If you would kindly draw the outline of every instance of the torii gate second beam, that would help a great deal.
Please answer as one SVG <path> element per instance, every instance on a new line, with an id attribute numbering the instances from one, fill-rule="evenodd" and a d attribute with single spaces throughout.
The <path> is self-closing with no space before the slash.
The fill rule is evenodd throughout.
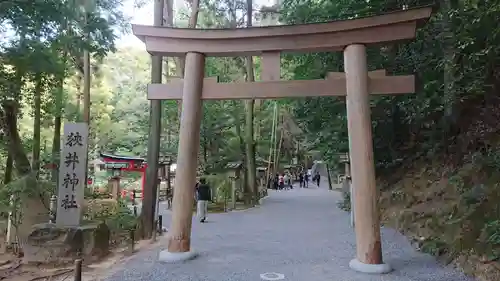
<path id="1" fill-rule="evenodd" d="M 209 78 L 204 78 L 203 87 L 202 99 L 207 100 L 246 99 L 272 99 L 296 97 L 331 96 L 347 96 L 346 83 L 346 79 L 344 73 L 334 72 L 328 74 L 326 79 L 309 80 L 277 81 L 242 82 L 232 83 L 218 83 L 217 77 Z M 386 76 L 384 70 L 379 70 L 368 73 L 369 79 L 369 93 L 378 95 L 383 94 L 406 94 L 415 92 L 415 80 L 413 75 L 399 76 Z M 152 84 L 148 85 L 148 99 L 153 100 L 182 100 L 183 79 L 173 79 L 167 84 Z"/>

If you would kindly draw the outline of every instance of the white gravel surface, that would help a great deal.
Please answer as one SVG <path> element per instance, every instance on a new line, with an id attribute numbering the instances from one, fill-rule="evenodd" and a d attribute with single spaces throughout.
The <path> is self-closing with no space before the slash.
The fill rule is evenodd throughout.
<path id="1" fill-rule="evenodd" d="M 200 254 L 196 259 L 178 264 L 165 264 L 157 261 L 159 249 L 140 253 L 129 261 L 106 281 L 249 281 L 270 280 L 303 281 L 472 281 L 455 269 L 439 265 L 433 257 L 416 252 L 404 236 L 391 229 L 382 229 L 384 259 L 395 269 L 392 273 L 384 275 L 369 275 L 355 272 L 348 268 L 349 261 L 355 256 L 355 235 L 349 224 L 349 214 L 337 208 L 336 204 L 341 198 L 340 193 L 326 190 L 327 183 L 322 183 L 322 188 L 318 189 L 311 183 L 309 189 L 296 189 L 277 192 L 272 190 L 261 206 L 248 210 L 222 214 L 210 214 L 207 223 L 201 224 L 193 219 L 192 247 Z M 162 210 L 167 228 L 170 220 L 170 213 Z"/>

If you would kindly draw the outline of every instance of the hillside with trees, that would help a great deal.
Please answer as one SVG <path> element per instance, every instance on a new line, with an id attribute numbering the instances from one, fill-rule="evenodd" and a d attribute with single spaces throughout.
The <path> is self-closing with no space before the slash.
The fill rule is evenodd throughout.
<path id="1" fill-rule="evenodd" d="M 467 269 L 489 275 L 490 280 L 498 280 L 499 272 L 496 262 L 500 257 L 500 211 L 498 203 L 500 194 L 498 180 L 500 163 L 499 132 L 500 38 L 499 28 L 494 19 L 500 15 L 499 1 L 440 1 L 433 17 L 418 33 L 415 41 L 394 46 L 372 47 L 368 55 L 369 70 L 385 69 L 392 75 L 414 73 L 417 78 L 418 91 L 415 95 L 372 97 L 372 117 L 375 159 L 385 223 L 398 228 L 416 241 L 420 249 L 435 255 L 468 263 Z M 342 99 L 324 98 L 314 98 L 294 102 L 295 118 L 310 135 L 318 138 L 319 148 L 331 162 L 338 161 L 336 154 L 348 152 L 348 145 L 345 103 Z M 425 1 L 400 2 L 396 1 L 344 1 L 340 2 L 320 1 L 285 1 L 282 17 L 286 23 L 305 23 L 347 18 L 400 9 L 403 4 L 411 6 L 422 5 Z M 294 79 L 321 78 L 328 71 L 343 71 L 342 53 L 325 53 L 286 58 L 295 65 Z"/>

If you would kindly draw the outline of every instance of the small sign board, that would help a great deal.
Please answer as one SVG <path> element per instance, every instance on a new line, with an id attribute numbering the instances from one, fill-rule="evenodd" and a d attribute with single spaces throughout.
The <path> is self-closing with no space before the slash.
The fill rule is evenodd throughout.
<path id="1" fill-rule="evenodd" d="M 88 125 L 85 123 L 66 123 L 64 126 L 63 144 L 60 157 L 58 191 L 58 197 L 56 223 L 59 226 L 79 226 L 83 210 L 84 194 L 84 188 L 86 180 L 86 167 L 88 132 Z"/>
<path id="2" fill-rule="evenodd" d="M 129 166 L 129 164 L 125 162 L 108 162 L 104 164 L 105 169 L 127 169 Z"/>

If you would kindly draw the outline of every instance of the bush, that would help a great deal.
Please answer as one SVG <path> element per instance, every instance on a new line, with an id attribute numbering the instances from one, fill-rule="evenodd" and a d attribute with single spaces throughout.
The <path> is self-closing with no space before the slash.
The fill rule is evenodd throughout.
<path id="1" fill-rule="evenodd" d="M 489 246 L 486 254 L 489 260 L 496 260 L 500 259 L 500 219 L 492 221 L 491 221 L 486 224 L 484 229 L 483 232 L 486 237 L 486 241 L 485 241 Z"/>
<path id="2" fill-rule="evenodd" d="M 135 230 L 138 220 L 133 214 L 133 212 L 127 207 L 126 203 L 120 200 L 117 201 L 113 199 L 98 199 L 94 200 L 91 200 L 87 202 L 85 210 L 85 219 L 88 221 L 97 222 L 103 222 L 110 228 L 110 245 L 119 245 L 124 243 L 128 238 L 128 231 Z"/>
<path id="3" fill-rule="evenodd" d="M 94 189 L 86 188 L 84 191 L 84 197 L 87 199 L 107 199 L 111 198 L 111 196 L 107 190 L 108 189 L 99 187 Z"/>
<path id="4" fill-rule="evenodd" d="M 350 212 L 351 210 L 351 202 L 350 193 L 348 192 L 343 192 L 343 197 L 342 201 L 338 202 L 337 205 L 339 208 L 345 211 Z"/>

